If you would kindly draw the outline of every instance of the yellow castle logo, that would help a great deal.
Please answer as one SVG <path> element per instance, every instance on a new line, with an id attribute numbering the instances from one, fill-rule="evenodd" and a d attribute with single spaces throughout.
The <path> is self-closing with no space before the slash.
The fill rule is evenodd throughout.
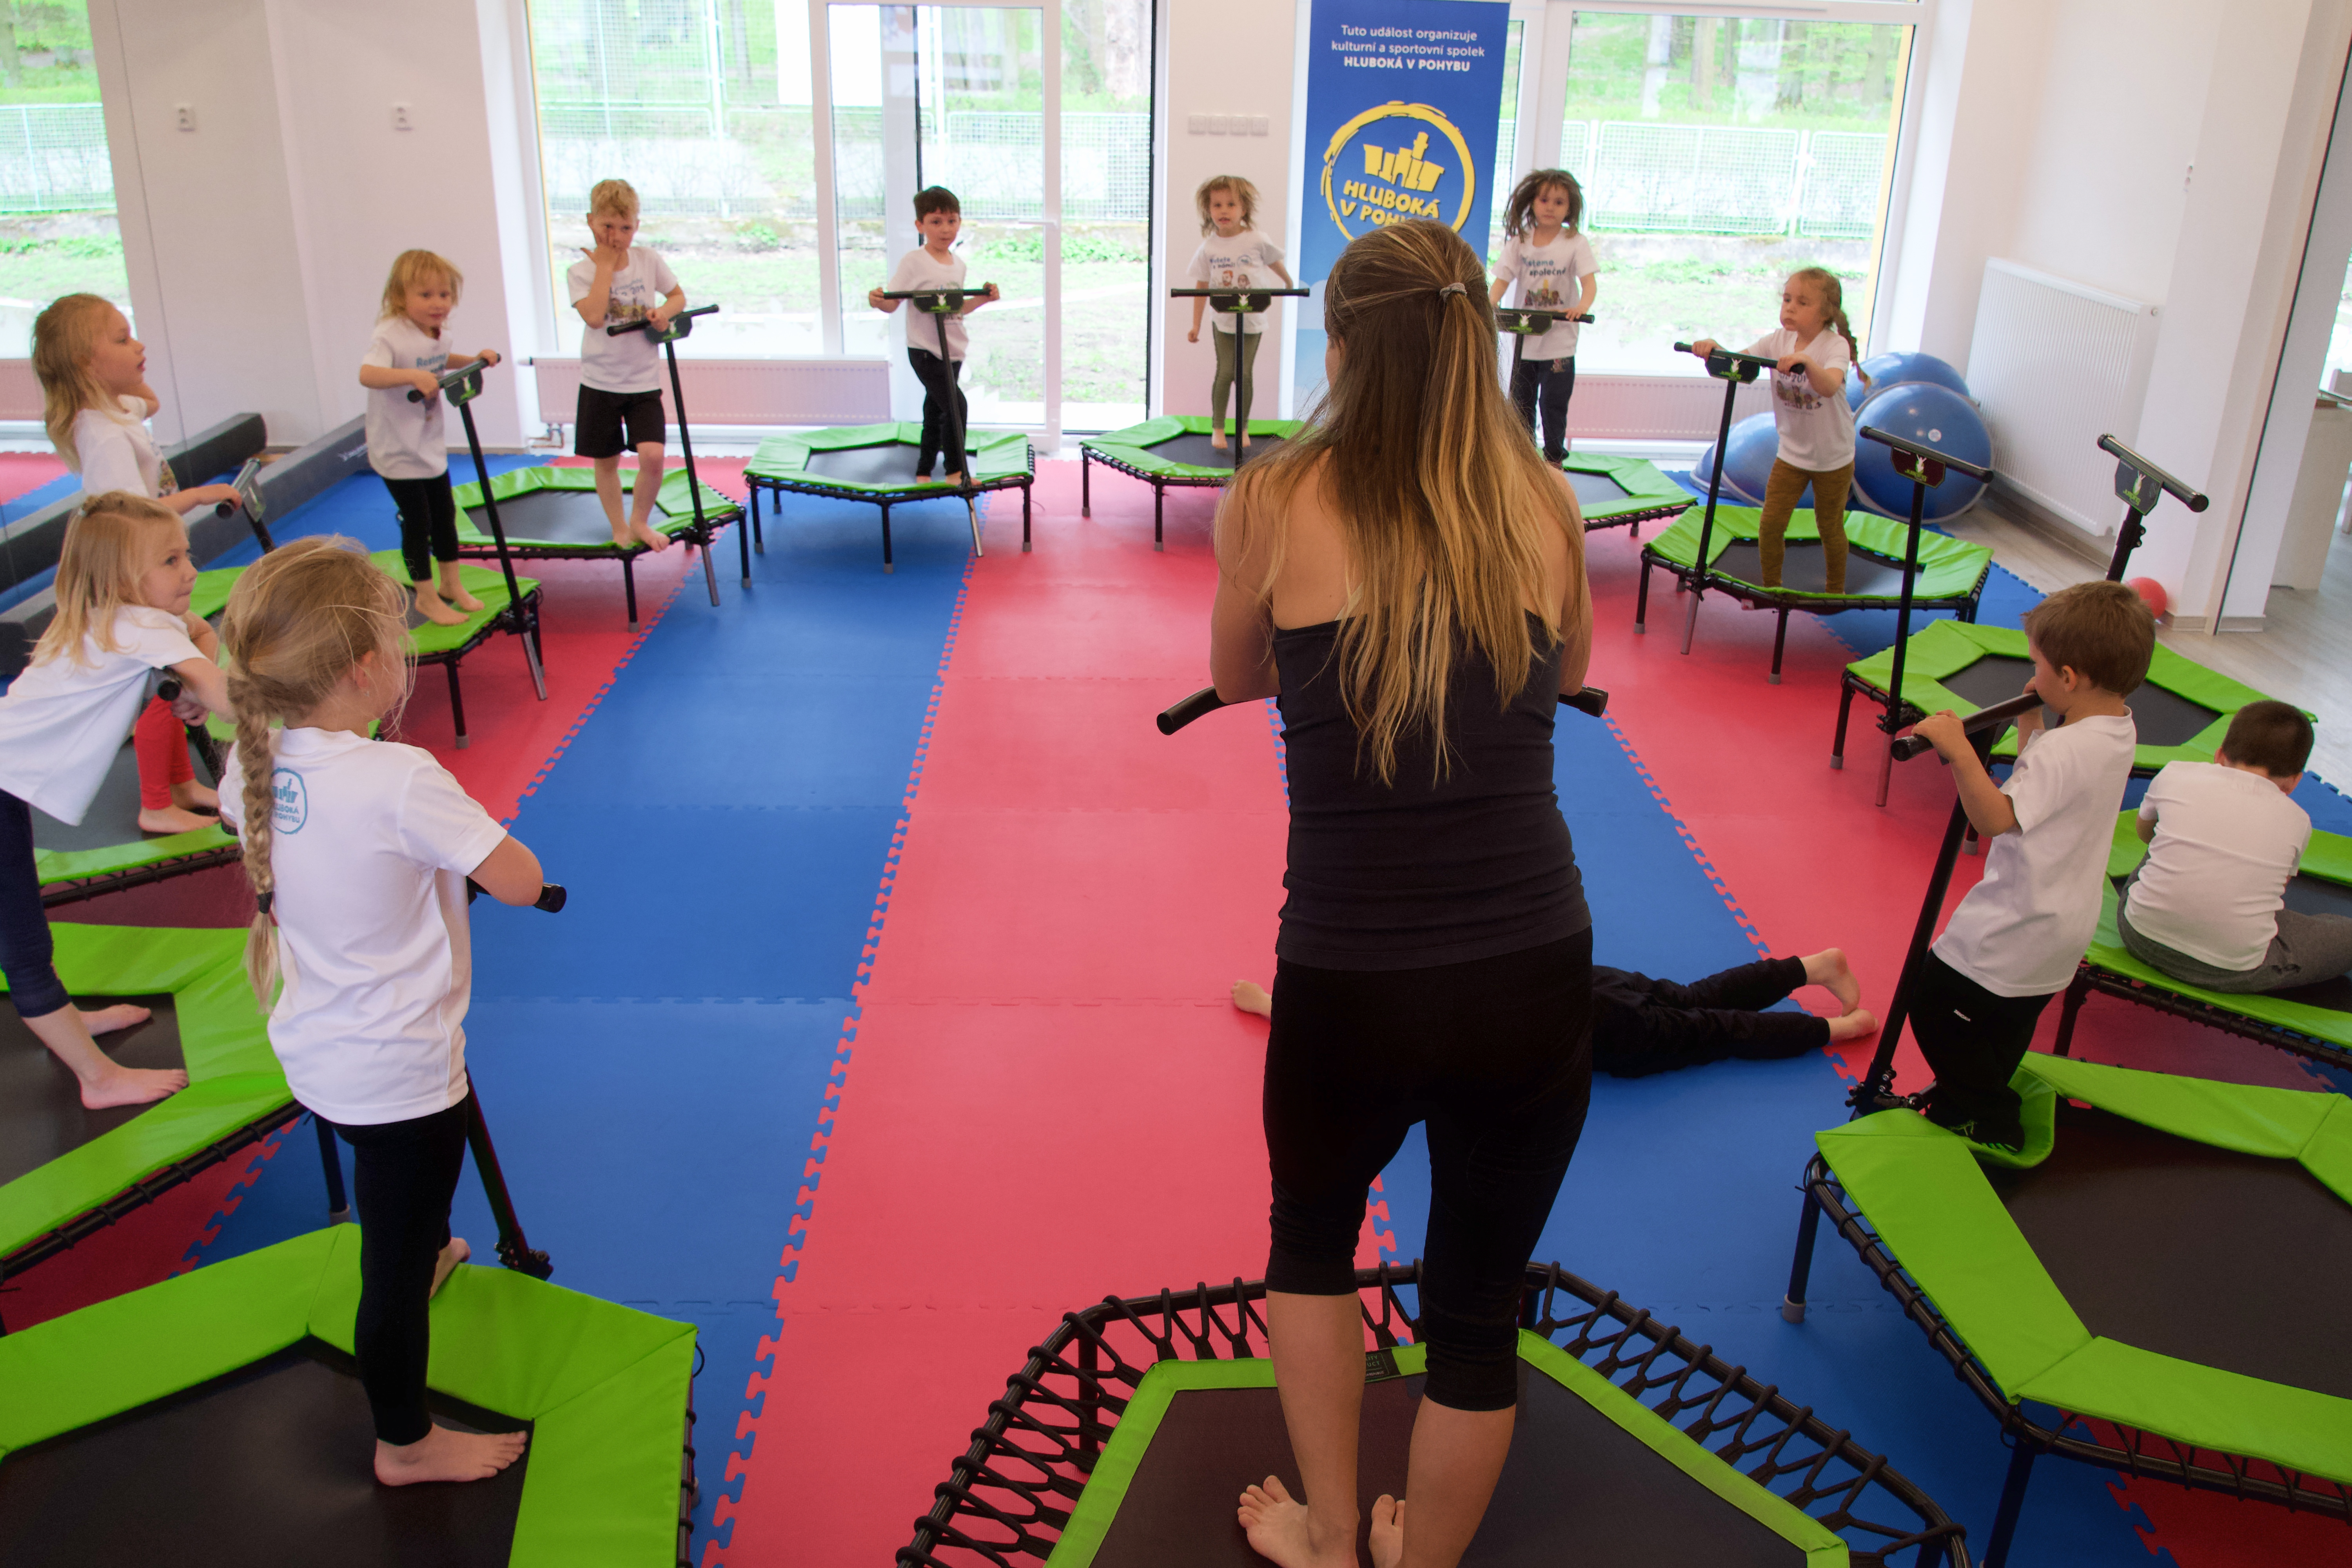
<path id="1" fill-rule="evenodd" d="M 1323 160 L 1321 188 L 1333 223 L 1350 238 L 1372 227 L 1415 218 L 1446 222 L 1457 230 L 1467 216 L 1476 188 L 1475 165 L 1461 132 L 1439 111 L 1426 105 L 1391 101 L 1357 115 L 1333 135 Z M 1449 174 L 1459 170 L 1459 201 L 1450 201 L 1453 212 L 1445 211 L 1436 192 Z M 1430 161 L 1433 133 L 1444 138 L 1455 155 L 1447 163 Z M 1347 178 L 1358 161 L 1348 153 L 1351 146 L 1361 153 L 1360 174 Z M 1399 121 L 1419 122 L 1411 126 L 1383 124 Z M 1402 142 L 1406 130 L 1414 132 L 1410 142 Z M 1374 142 L 1384 129 L 1393 133 Z"/>
<path id="2" fill-rule="evenodd" d="M 1427 132 L 1417 134 L 1411 147 L 1385 151 L 1369 142 L 1363 145 L 1366 175 L 1417 192 L 1431 192 L 1446 171 L 1444 166 L 1423 160 L 1430 138 Z"/>

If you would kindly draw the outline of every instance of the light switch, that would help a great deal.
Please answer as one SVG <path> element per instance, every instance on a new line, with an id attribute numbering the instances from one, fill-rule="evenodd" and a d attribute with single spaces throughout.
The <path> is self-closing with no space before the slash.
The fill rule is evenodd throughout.
<path id="1" fill-rule="evenodd" d="M 1269 116 L 1256 115 L 1250 117 L 1249 133 L 1253 135 L 1264 137 L 1269 134 L 1270 125 Z"/>
<path id="2" fill-rule="evenodd" d="M 391 105 L 391 115 L 392 128 L 397 132 L 406 132 L 414 129 L 410 105 L 404 102 L 395 102 Z"/>
<path id="3" fill-rule="evenodd" d="M 195 113 L 192 105 L 184 103 L 175 106 L 175 123 L 178 130 L 184 132 L 192 132 L 196 129 Z"/>

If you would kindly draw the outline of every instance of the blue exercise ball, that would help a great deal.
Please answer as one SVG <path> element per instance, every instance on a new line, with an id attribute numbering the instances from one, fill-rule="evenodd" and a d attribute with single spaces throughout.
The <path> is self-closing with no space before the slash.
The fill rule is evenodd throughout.
<path id="1" fill-rule="evenodd" d="M 1952 365 L 1932 355 L 1914 351 L 1876 354 L 1862 362 L 1860 368 L 1872 378 L 1866 385 L 1860 375 L 1849 374 L 1844 390 L 1850 407 L 1858 411 L 1867 397 L 1899 385 L 1920 384 L 1941 385 L 1967 397 L 1970 395 L 1964 378 Z"/>
<path id="2" fill-rule="evenodd" d="M 1778 448 L 1778 431 L 1773 416 L 1766 412 L 1745 418 L 1732 426 L 1728 441 L 1728 458 L 1724 474 L 1722 499 L 1734 504 L 1760 508 Z M 1712 480 L 1716 450 L 1711 444 L 1694 470 L 1694 479 L 1703 489 Z M 1811 505 L 1809 499 L 1798 504 Z"/>
<path id="3" fill-rule="evenodd" d="M 1714 479 L 1717 449 L 1715 443 L 1709 443 L 1697 458 L 1691 471 L 1691 479 L 1697 489 L 1702 500 Z M 1751 507 L 1761 506 L 1760 498 L 1747 495 L 1738 486 L 1736 474 L 1726 474 L 1719 494 L 1720 504 Z"/>
<path id="4" fill-rule="evenodd" d="M 1993 461 L 1990 437 L 1974 405 L 1963 394 L 1933 383 L 1914 383 L 1889 387 L 1867 399 L 1857 418 L 1856 460 L 1853 488 L 1858 500 L 1870 510 L 1893 518 L 1909 519 L 1914 482 L 1895 470 L 1891 448 L 1859 436 L 1860 430 L 1874 426 L 1976 464 L 1990 467 Z M 1980 481 L 1949 471 L 1942 483 L 1927 490 L 1924 516 L 1932 522 L 1964 513 L 1979 500 L 1984 488 Z"/>

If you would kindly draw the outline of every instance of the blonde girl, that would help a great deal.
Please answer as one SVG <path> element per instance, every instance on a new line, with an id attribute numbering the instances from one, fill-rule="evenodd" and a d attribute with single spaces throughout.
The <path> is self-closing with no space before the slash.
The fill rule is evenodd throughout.
<path id="1" fill-rule="evenodd" d="M 1566 481 L 1520 434 L 1494 374 L 1495 323 L 1480 260 L 1449 227 L 1421 220 L 1372 230 L 1345 249 L 1326 281 L 1327 400 L 1305 433 L 1238 476 L 1219 513 L 1211 668 L 1221 697 L 1279 697 L 1292 820 L 1263 1094 L 1274 1196 L 1267 1313 L 1277 1383 L 1305 1496 L 1270 1477 L 1242 1493 L 1237 1516 L 1259 1554 L 1289 1564 L 1354 1563 L 1363 1350 L 1352 1263 L 1368 1185 L 1417 1121 L 1425 1121 L 1436 1190 L 1421 1289 L 1429 1373 L 1412 1442 L 1409 1505 L 1381 1498 L 1370 1523 L 1375 1562 L 1453 1568 L 1476 1528 L 1511 1440 L 1518 1287 L 1580 1131 L 1591 1087 L 1591 920 L 1552 781 L 1556 697 L 1582 685 L 1592 634 L 1579 515 Z"/>
<path id="2" fill-rule="evenodd" d="M 1511 397 L 1530 434 L 1535 434 L 1540 406 L 1544 456 L 1556 467 L 1566 458 L 1568 438 L 1566 416 L 1575 380 L 1575 355 L 1580 330 L 1576 318 L 1589 312 L 1597 297 L 1597 262 L 1591 244 L 1580 230 L 1583 199 L 1580 184 L 1567 170 L 1534 170 L 1516 185 L 1506 208 L 1506 237 L 1496 260 L 1490 300 L 1499 305 L 1516 282 L 1517 308 L 1555 312 L 1559 316 L 1547 332 L 1525 341 L 1512 378 Z"/>
<path id="3" fill-rule="evenodd" d="M 81 478 L 85 495 L 118 490 L 155 498 L 180 515 L 238 498 L 230 485 L 205 485 L 181 490 L 144 424 L 161 406 L 145 376 L 144 351 L 120 309 L 99 296 L 85 293 L 62 296 L 39 314 L 34 327 L 33 363 L 43 388 L 47 432 L 58 457 Z M 213 826 L 217 802 L 214 790 L 196 781 L 183 731 L 163 703 L 151 702 L 141 714 L 134 732 L 141 792 L 140 826 L 145 832 L 168 835 Z"/>
<path id="4" fill-rule="evenodd" d="M 1195 193 L 1203 239 L 1188 267 L 1195 288 L 1265 288 L 1268 273 L 1286 288 L 1294 286 L 1282 247 L 1253 228 L 1260 196 L 1252 182 L 1238 175 L 1219 174 L 1203 181 Z M 1264 313 L 1252 311 L 1242 318 L 1238 344 L 1233 316 L 1220 311 L 1213 324 L 1216 361 L 1212 396 L 1212 446 L 1226 449 L 1225 412 L 1240 364 L 1244 395 L 1234 409 L 1235 426 L 1242 447 L 1250 446 L 1248 394 L 1255 387 L 1255 362 L 1264 329 Z M 1207 300 L 1196 296 L 1187 342 L 1197 342 Z"/>
<path id="5" fill-rule="evenodd" d="M 488 348 L 473 355 L 451 352 L 446 322 L 462 293 L 463 277 L 453 264 L 428 250 L 411 249 L 397 256 L 387 279 L 375 327 L 359 373 L 360 384 L 369 389 L 365 420 L 370 465 L 388 488 L 400 519 L 403 557 L 419 614 L 437 625 L 457 625 L 484 606 L 463 586 L 438 379 L 445 371 L 480 362 L 495 365 L 500 356 Z M 422 402 L 410 402 L 410 392 L 422 394 Z"/>
<path id="6" fill-rule="evenodd" d="M 1778 587 L 1781 582 L 1788 522 L 1805 489 L 1811 486 L 1823 552 L 1827 594 L 1843 594 L 1849 546 L 1842 522 L 1853 479 L 1855 451 L 1853 415 L 1843 394 L 1848 373 L 1861 375 L 1858 343 L 1843 307 L 1841 281 L 1828 269 L 1812 266 L 1791 273 L 1782 289 L 1779 330 L 1759 339 L 1745 352 L 1777 361 L 1771 384 L 1779 448 L 1769 478 L 1759 525 L 1762 586 Z M 1703 358 L 1717 347 L 1714 339 L 1692 342 L 1691 352 Z"/>
<path id="7" fill-rule="evenodd" d="M 371 727 L 394 714 L 408 691 L 406 594 L 349 539 L 311 537 L 281 546 L 244 574 L 232 592 L 222 626 L 238 734 L 223 778 L 224 815 L 238 827 L 258 910 L 248 942 L 247 968 L 257 997 L 270 1008 L 269 1037 L 295 1097 L 352 1145 L 362 1239 L 354 1350 L 375 1425 L 374 1475 L 383 1484 L 484 1479 L 520 1456 L 523 1436 L 467 1434 L 433 1425 L 425 1405 L 429 1298 L 469 1252 L 447 1229 L 470 1112 L 463 1026 L 471 987 L 466 879 L 506 903 L 530 903 L 541 891 L 540 867 L 422 748 L 369 739 Z"/>
<path id="8" fill-rule="evenodd" d="M 69 524 L 56 576 L 57 609 L 25 669 L 0 697 L 0 961 L 14 1005 L 27 1026 L 78 1078 L 83 1105 L 92 1109 L 146 1103 L 186 1086 L 185 1072 L 123 1068 L 100 1051 L 91 1037 L 143 1022 L 148 1009 L 124 1005 L 87 1013 L 73 1006 L 56 974 L 34 849 L 30 808 L 70 825 L 81 821 L 144 704 L 155 672 L 168 669 L 184 687 L 181 717 L 228 711 L 225 679 L 208 654 L 213 634 L 188 608 L 195 574 L 180 515 L 156 500 L 121 490 L 90 497 Z"/>

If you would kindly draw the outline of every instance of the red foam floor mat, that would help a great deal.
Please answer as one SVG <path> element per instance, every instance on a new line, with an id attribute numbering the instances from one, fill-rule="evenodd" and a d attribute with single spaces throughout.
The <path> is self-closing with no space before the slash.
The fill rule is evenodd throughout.
<path id="1" fill-rule="evenodd" d="M 62 460 L 50 452 L 0 452 L 0 502 L 13 501 L 30 491 L 65 475 L 68 471 Z"/>

